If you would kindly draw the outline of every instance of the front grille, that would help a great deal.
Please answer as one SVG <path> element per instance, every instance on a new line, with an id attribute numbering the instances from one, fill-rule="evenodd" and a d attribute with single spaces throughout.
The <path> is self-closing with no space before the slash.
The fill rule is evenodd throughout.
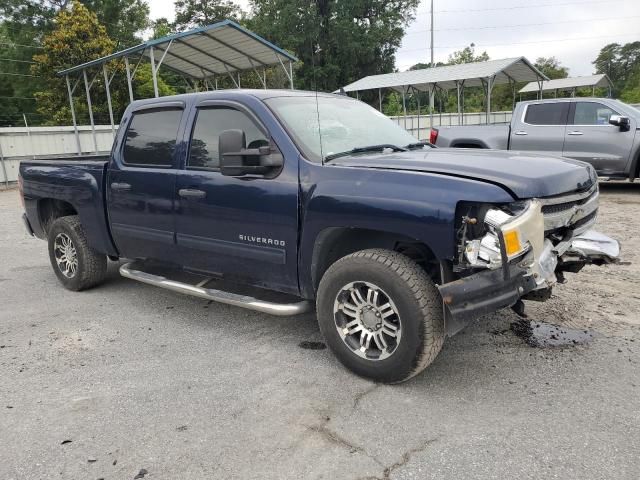
<path id="1" fill-rule="evenodd" d="M 581 233 L 586 230 L 595 222 L 598 208 L 598 187 L 596 183 L 590 190 L 555 197 L 539 199 L 542 204 L 542 212 L 544 216 L 545 228 L 545 233 L 554 233 L 563 230 L 570 230 L 576 233 Z"/>

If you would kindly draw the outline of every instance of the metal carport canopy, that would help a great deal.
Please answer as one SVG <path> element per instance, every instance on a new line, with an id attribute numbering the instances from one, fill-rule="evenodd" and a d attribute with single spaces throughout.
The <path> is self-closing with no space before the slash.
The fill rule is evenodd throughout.
<path id="1" fill-rule="evenodd" d="M 138 53 L 167 67 L 177 72 L 195 79 L 203 79 L 216 75 L 225 75 L 236 72 L 251 70 L 298 61 L 296 57 L 230 20 L 226 20 L 215 24 L 145 42 L 141 44 L 83 64 L 58 72 L 58 75 L 62 76 L 124 57 L 132 57 Z"/>
<path id="2" fill-rule="evenodd" d="M 163 66 L 186 77 L 203 82 L 206 90 L 212 82 L 217 90 L 218 76 L 228 76 L 236 88 L 240 88 L 240 72 L 253 70 L 266 90 L 267 86 L 266 68 L 272 66 L 280 66 L 288 78 L 291 90 L 293 87 L 293 62 L 297 61 L 296 57 L 230 20 L 225 20 L 215 24 L 145 42 L 139 45 L 60 71 L 57 75 L 65 77 L 78 153 L 82 153 L 73 101 L 73 93 L 83 80 L 94 144 L 94 151 L 98 151 L 91 97 L 91 89 L 97 77 L 103 74 L 112 134 L 115 139 L 115 124 L 110 89 L 110 85 L 117 71 L 109 72 L 108 64 L 122 59 L 124 63 L 130 102 L 134 102 L 134 90 L 132 84 L 141 61 L 146 57 L 150 62 L 155 97 L 159 97 L 158 78 L 158 70 Z M 69 77 L 77 72 L 78 76 L 73 86 Z M 87 73 L 90 69 L 93 69 L 91 82 Z M 135 63 L 133 69 L 129 62 L 131 58 Z"/>
<path id="3" fill-rule="evenodd" d="M 597 74 L 597 75 L 574 77 L 549 80 L 542 83 L 541 91 L 570 90 L 583 87 L 593 87 L 612 88 L 612 82 L 606 74 Z M 531 82 L 521 89 L 518 93 L 525 93 L 536 92 L 540 90 L 540 88 L 537 82 Z"/>
<path id="4" fill-rule="evenodd" d="M 453 65 L 368 76 L 346 86 L 341 89 L 346 92 L 350 92 L 386 88 L 394 89 L 400 92 L 406 91 L 410 87 L 423 91 L 428 91 L 434 85 L 443 90 L 455 89 L 460 82 L 464 81 L 464 87 L 484 86 L 487 79 L 491 79 L 492 86 L 514 82 L 532 81 L 536 83 L 548 78 L 534 66 L 524 57 L 479 62 Z"/>

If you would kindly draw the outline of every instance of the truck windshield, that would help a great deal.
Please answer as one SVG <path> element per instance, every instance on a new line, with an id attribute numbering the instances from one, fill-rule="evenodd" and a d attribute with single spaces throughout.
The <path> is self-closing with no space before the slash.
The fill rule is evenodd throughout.
<path id="1" fill-rule="evenodd" d="M 383 114 L 363 102 L 346 97 L 319 95 L 316 102 L 316 95 L 300 96 L 296 95 L 270 98 L 265 101 L 283 124 L 298 146 L 309 160 L 317 162 L 336 154 L 372 145 L 388 144 L 403 147 L 416 143 L 417 139 Z"/>

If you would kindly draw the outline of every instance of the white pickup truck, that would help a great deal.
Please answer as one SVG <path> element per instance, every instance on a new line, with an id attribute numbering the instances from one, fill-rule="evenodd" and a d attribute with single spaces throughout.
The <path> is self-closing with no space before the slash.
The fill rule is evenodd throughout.
<path id="1" fill-rule="evenodd" d="M 526 151 L 549 154 L 581 160 L 590 163 L 601 177 L 634 179 L 640 176 L 640 110 L 616 100 L 600 98 L 568 98 L 519 102 L 514 109 L 511 124 L 440 127 L 431 131 L 431 142 L 440 147 L 475 148 Z"/>

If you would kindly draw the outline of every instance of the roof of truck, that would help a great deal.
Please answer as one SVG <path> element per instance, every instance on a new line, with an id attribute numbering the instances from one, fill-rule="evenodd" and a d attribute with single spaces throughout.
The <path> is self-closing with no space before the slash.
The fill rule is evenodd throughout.
<path id="1" fill-rule="evenodd" d="M 341 95 L 330 93 L 301 90 L 281 89 L 226 89 L 224 90 L 213 90 L 194 93 L 188 93 L 176 95 L 153 98 L 142 99 L 134 101 L 132 105 L 136 106 L 151 103 L 155 104 L 160 103 L 167 103 L 179 101 L 185 101 L 194 97 L 204 97 L 214 99 L 219 98 L 234 97 L 240 95 L 246 95 L 255 97 L 262 100 L 275 97 L 307 97 L 311 96 L 339 98 L 343 98 L 346 100 L 356 100 L 345 95 Z"/>

